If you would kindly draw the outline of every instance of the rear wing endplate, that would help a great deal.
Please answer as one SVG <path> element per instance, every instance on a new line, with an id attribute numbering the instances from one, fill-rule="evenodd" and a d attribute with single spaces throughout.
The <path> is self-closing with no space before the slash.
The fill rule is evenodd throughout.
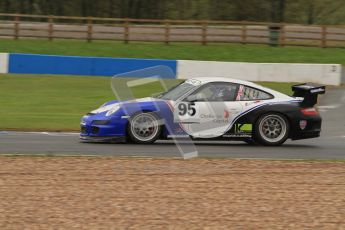
<path id="1" fill-rule="evenodd" d="M 302 84 L 294 85 L 292 87 L 293 94 L 293 97 L 303 97 L 304 99 L 302 102 L 302 106 L 308 107 L 312 107 L 313 106 L 317 103 L 318 95 L 321 94 L 325 94 L 326 88 L 325 86 L 316 85 L 307 83 Z"/>

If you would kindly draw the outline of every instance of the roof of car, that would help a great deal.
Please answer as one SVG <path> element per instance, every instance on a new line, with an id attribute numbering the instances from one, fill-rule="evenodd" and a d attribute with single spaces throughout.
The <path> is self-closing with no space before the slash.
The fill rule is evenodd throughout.
<path id="1" fill-rule="evenodd" d="M 192 78 L 187 80 L 196 80 L 201 82 L 201 84 L 203 84 L 211 82 L 228 82 L 237 84 L 241 84 L 259 89 L 275 95 L 275 96 L 284 97 L 290 97 L 286 95 L 269 88 L 265 87 L 255 83 L 248 81 L 231 78 L 225 77 L 198 77 L 196 78 Z"/>
<path id="2" fill-rule="evenodd" d="M 256 87 L 263 87 L 259 85 L 249 81 L 241 80 L 232 78 L 222 77 L 198 77 L 196 78 L 192 78 L 192 79 L 200 81 L 203 84 L 211 82 L 228 82 L 233 83 L 246 85 Z"/>

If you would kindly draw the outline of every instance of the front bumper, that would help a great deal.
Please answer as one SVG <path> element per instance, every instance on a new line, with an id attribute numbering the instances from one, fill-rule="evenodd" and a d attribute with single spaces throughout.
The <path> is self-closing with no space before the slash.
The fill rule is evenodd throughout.
<path id="1" fill-rule="evenodd" d="M 91 143 L 113 143 L 124 142 L 126 141 L 126 137 L 120 137 L 122 136 L 116 137 L 96 137 L 84 136 L 80 135 L 80 139 L 82 142 Z"/>
<path id="2" fill-rule="evenodd" d="M 84 116 L 81 121 L 80 126 L 80 140 L 87 142 L 111 142 L 115 141 L 124 140 L 126 136 L 126 129 L 128 120 L 120 117 L 101 117 L 96 115 L 92 116 Z"/>

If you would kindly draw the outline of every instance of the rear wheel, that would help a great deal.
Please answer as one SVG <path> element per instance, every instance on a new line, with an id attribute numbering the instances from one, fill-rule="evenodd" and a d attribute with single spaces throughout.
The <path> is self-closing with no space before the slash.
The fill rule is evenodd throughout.
<path id="1" fill-rule="evenodd" d="M 161 127 L 159 124 L 159 120 L 157 116 L 153 113 L 138 113 L 131 117 L 129 121 L 129 124 L 127 129 L 128 135 L 131 141 L 135 143 L 144 144 L 148 144 L 152 143 L 156 141 L 160 135 L 161 131 Z"/>
<path id="2" fill-rule="evenodd" d="M 255 140 L 264 145 L 275 146 L 283 144 L 287 139 L 288 138 L 290 129 L 288 120 L 282 115 L 280 114 L 274 113 L 270 113 L 264 115 L 259 118 L 255 124 L 254 134 L 255 138 Z"/>

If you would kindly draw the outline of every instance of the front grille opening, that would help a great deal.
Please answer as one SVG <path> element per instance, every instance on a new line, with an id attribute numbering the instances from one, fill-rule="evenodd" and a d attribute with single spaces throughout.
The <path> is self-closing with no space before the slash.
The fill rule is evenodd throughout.
<path id="1" fill-rule="evenodd" d="M 93 122 L 92 120 L 92 125 L 106 125 L 110 122 L 107 120 L 94 120 Z"/>
<path id="2" fill-rule="evenodd" d="M 91 129 L 91 133 L 94 134 L 98 134 L 99 130 L 99 128 L 97 127 L 92 127 Z"/>
<path id="3" fill-rule="evenodd" d="M 83 134 L 87 134 L 87 128 L 85 126 L 81 126 L 81 133 Z"/>

